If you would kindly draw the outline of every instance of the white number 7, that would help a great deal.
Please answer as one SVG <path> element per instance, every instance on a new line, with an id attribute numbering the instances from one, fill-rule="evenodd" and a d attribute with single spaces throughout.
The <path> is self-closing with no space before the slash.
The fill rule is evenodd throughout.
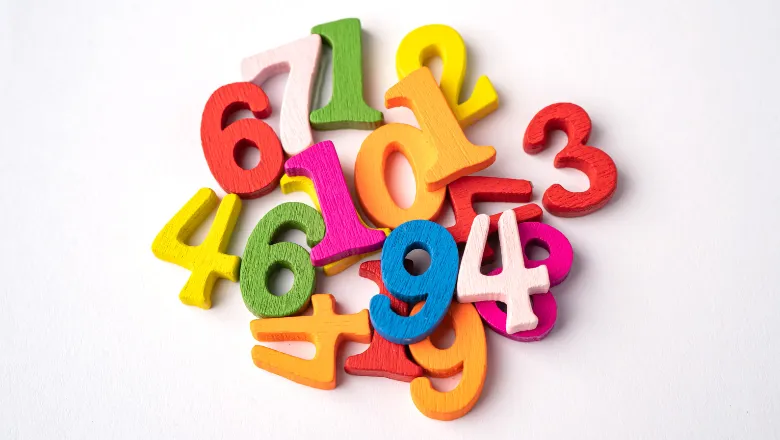
<path id="1" fill-rule="evenodd" d="M 310 99 L 312 85 L 320 55 L 321 37 L 315 34 L 274 49 L 249 57 L 242 61 L 242 73 L 244 80 L 260 86 L 269 78 L 282 73 L 289 72 L 280 115 L 280 136 L 283 149 L 289 155 L 294 155 L 311 146 L 313 142 L 309 121 Z"/>
<path id="2" fill-rule="evenodd" d="M 492 276 L 483 275 L 480 270 L 483 255 L 489 230 L 489 216 L 482 214 L 477 216 L 473 222 L 463 256 L 457 283 L 457 298 L 459 302 L 502 301 L 507 305 L 507 315 L 506 332 L 510 334 L 537 328 L 538 320 L 531 307 L 530 295 L 548 292 L 550 285 L 548 271 L 545 265 L 530 269 L 524 266 L 523 252 L 514 211 L 508 210 L 502 213 L 498 225 L 503 270 L 500 274 Z"/>

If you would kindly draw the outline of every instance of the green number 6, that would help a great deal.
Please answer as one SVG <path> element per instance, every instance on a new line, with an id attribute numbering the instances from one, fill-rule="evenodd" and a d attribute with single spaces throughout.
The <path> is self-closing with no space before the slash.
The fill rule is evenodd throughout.
<path id="1" fill-rule="evenodd" d="M 289 202 L 277 206 L 268 212 L 256 225 L 249 238 L 243 255 L 240 273 L 240 289 L 247 308 L 257 317 L 283 317 L 296 314 L 304 310 L 308 305 L 316 283 L 315 270 L 308 251 L 298 244 L 286 242 L 272 244 L 273 240 L 286 230 L 297 229 L 304 232 L 309 246 L 313 247 L 323 239 L 325 234 L 325 225 L 321 214 L 315 209 L 302 203 Z M 282 296 L 276 296 L 268 288 L 268 279 L 281 268 L 286 268 L 294 274 L 294 281 L 290 290 Z"/>

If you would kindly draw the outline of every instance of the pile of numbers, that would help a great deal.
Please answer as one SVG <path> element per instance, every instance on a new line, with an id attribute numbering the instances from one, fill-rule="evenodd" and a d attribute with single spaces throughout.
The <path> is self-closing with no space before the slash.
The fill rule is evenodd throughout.
<path id="1" fill-rule="evenodd" d="M 466 70 L 466 47 L 460 35 L 448 25 L 427 25 L 410 32 L 401 42 L 395 59 L 399 82 L 385 93 L 386 108 L 405 107 L 413 111 L 420 128 L 400 123 L 383 124 L 383 113 L 368 106 L 363 99 L 361 22 L 354 17 L 315 26 L 310 36 L 245 59 L 242 64 L 243 82 L 222 86 L 211 95 L 204 108 L 201 126 L 202 149 L 212 174 L 227 195 L 220 201 L 213 190 L 203 187 L 165 226 L 151 245 L 156 257 L 192 271 L 179 296 L 184 304 L 209 309 L 214 282 L 220 277 L 238 283 L 246 306 L 258 318 L 249 324 L 257 341 L 309 341 L 317 347 L 314 359 L 306 360 L 259 345 L 251 350 L 256 366 L 304 385 L 324 389 L 335 389 L 338 345 L 345 340 L 371 344 L 365 352 L 346 358 L 345 371 L 352 375 L 377 376 L 410 383 L 411 399 L 422 414 L 438 420 L 452 420 L 466 415 L 479 399 L 487 372 L 487 349 L 483 321 L 495 332 L 517 341 L 539 341 L 552 330 L 558 310 L 550 288 L 564 281 L 571 267 L 574 252 L 568 239 L 558 230 L 541 222 L 542 208 L 532 203 L 490 216 L 476 213 L 473 204 L 480 201 L 526 203 L 531 201 L 532 183 L 522 179 L 469 176 L 490 166 L 497 159 L 494 147 L 473 145 L 462 131 L 498 108 L 498 96 L 487 76 L 480 76 L 471 96 L 461 103 L 459 97 Z M 579 169 L 589 178 L 589 190 L 573 193 L 556 184 L 544 190 L 542 205 L 551 214 L 563 217 L 584 216 L 606 205 L 617 187 L 617 170 L 610 156 L 587 143 L 591 128 L 590 116 L 576 104 L 557 102 L 539 111 L 527 126 L 522 146 L 529 155 L 543 151 L 548 132 L 562 129 L 568 136 L 567 145 L 555 156 L 554 167 Z M 336 315 L 333 295 L 314 293 L 319 268 L 325 276 L 333 276 L 382 249 L 381 259 L 360 263 L 359 276 L 375 281 L 381 293 L 371 299 L 368 310 L 348 315 Z M 315 207 L 291 201 L 274 207 L 254 227 L 241 258 L 225 253 L 244 200 L 258 198 L 278 187 L 285 193 L 306 191 Z M 354 168 L 355 188 L 363 211 L 376 228 L 369 227 L 356 211 L 332 141 L 313 144 L 312 130 L 356 129 L 373 130 L 360 147 Z M 396 151 L 404 155 L 413 168 L 417 194 L 410 208 L 400 208 L 391 196 L 384 177 L 388 157 Z M 310 111 L 323 42 L 332 48 L 333 90 L 329 103 L 321 108 Z M 269 101 L 261 86 L 271 76 L 290 72 L 281 107 L 279 135 L 263 120 L 272 113 Z M 268 280 L 283 267 L 294 273 L 293 286 L 280 297 L 269 291 Z M 494 260 L 494 250 L 486 243 L 489 235 L 497 232 L 502 252 L 501 268 L 483 276 L 481 266 Z M 261 161 L 248 171 L 237 164 L 236 152 L 248 145 L 259 149 Z M 407 254 L 421 248 L 431 256 L 426 272 L 413 276 Z M 216 216 L 206 238 L 196 247 L 185 242 L 216 207 Z M 428 377 L 449 377 L 463 372 L 456 388 L 443 393 L 433 388 Z M 274 241 L 287 229 L 303 230 L 311 252 L 294 243 Z M 434 222 L 447 199 L 452 205 L 456 223 L 447 229 Z M 441 350 L 431 343 L 432 334 L 451 329 L 456 333 L 452 346 Z M 530 260 L 523 254 L 529 245 L 540 245 L 550 253 L 545 260 Z M 443 60 L 440 85 L 424 63 L 436 55 Z M 238 110 L 249 110 L 257 117 L 227 121 Z M 313 315 L 298 316 L 312 305 Z"/>

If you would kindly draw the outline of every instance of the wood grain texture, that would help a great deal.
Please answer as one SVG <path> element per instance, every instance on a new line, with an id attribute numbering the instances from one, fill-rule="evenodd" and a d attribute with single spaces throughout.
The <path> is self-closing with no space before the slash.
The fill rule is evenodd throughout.
<path id="1" fill-rule="evenodd" d="M 211 308 L 211 294 L 217 278 L 223 278 L 235 282 L 239 280 L 240 257 L 225 253 L 241 209 L 241 200 L 235 195 L 229 194 L 220 202 L 214 191 L 208 188 L 202 188 L 182 207 L 157 235 L 152 244 L 152 251 L 157 258 L 184 267 L 192 272 L 180 293 L 179 297 L 182 303 L 206 309 Z M 206 237 L 200 245 L 192 246 L 185 243 L 214 209 L 218 204 L 217 213 Z"/>
<path id="2" fill-rule="evenodd" d="M 428 417 L 439 420 L 449 421 L 462 417 L 472 409 L 481 395 L 487 371 L 487 349 L 484 328 L 472 304 L 462 304 L 454 302 L 448 310 L 449 323 L 454 330 L 455 340 L 449 348 L 441 349 L 435 347 L 429 338 L 417 343 L 410 345 L 410 351 L 414 359 L 430 375 L 436 377 L 448 377 L 462 371 L 462 377 L 456 388 L 447 392 L 441 392 L 433 388 L 430 379 L 423 377 L 414 379 L 409 387 L 413 401 L 418 410 Z M 446 322 L 436 329 L 437 333 L 446 330 Z M 413 314 L 425 305 L 417 304 L 413 310 Z"/>
<path id="3" fill-rule="evenodd" d="M 487 238 L 489 227 L 489 216 L 482 214 L 475 218 L 463 256 L 457 284 L 457 298 L 459 302 L 502 301 L 507 305 L 506 333 L 511 333 L 535 329 L 539 321 L 531 306 L 530 295 L 544 293 L 549 290 L 550 284 L 547 269 L 544 265 L 530 269 L 525 267 L 523 252 L 514 211 L 508 210 L 501 215 L 498 227 L 499 236 L 502 252 L 502 261 L 503 273 L 488 277 L 480 272 L 482 255 Z"/>
<path id="4" fill-rule="evenodd" d="M 422 176 L 428 162 L 430 154 L 419 130 L 407 124 L 392 123 L 382 126 L 370 134 L 363 142 L 357 156 L 354 171 L 355 186 L 359 202 L 366 216 L 376 225 L 381 227 L 396 228 L 405 222 L 417 219 L 426 220 L 433 220 L 438 217 L 443 207 L 446 194 L 446 187 L 430 192 Z M 411 206 L 404 208 L 399 207 L 391 195 L 385 177 L 385 170 L 389 156 L 395 152 L 399 152 L 408 160 L 415 178 L 415 198 Z"/>
<path id="5" fill-rule="evenodd" d="M 509 202 L 526 203 L 530 201 L 532 196 L 532 185 L 528 180 L 483 176 L 465 176 L 448 185 L 448 194 L 452 207 L 455 220 L 455 224 L 447 229 L 458 245 L 465 244 L 467 240 L 474 218 L 478 215 L 473 204 L 479 202 Z M 513 209 L 519 222 L 539 222 L 542 217 L 542 210 L 537 204 L 527 204 Z M 489 234 L 496 232 L 501 213 L 490 215 Z M 494 250 L 487 244 L 483 256 L 483 261 L 490 262 L 494 256 Z"/>
<path id="6" fill-rule="evenodd" d="M 608 154 L 597 148 L 585 145 L 591 132 L 591 120 L 585 111 L 579 106 L 569 103 L 551 104 L 536 114 L 527 127 L 524 138 L 524 150 L 531 155 L 546 149 L 547 133 L 554 130 L 563 130 L 568 136 L 567 145 L 555 156 L 554 163 L 555 168 L 575 168 L 586 174 L 589 180 L 589 189 L 582 192 L 570 192 L 558 184 L 554 184 L 545 191 L 542 202 L 546 210 L 554 215 L 562 217 L 574 217 L 586 215 L 603 207 L 613 195 L 617 186 L 618 173 L 614 162 Z"/>
<path id="7" fill-rule="evenodd" d="M 289 202 L 277 206 L 270 210 L 257 224 L 250 235 L 245 248 L 242 261 L 240 287 L 245 304 L 254 315 L 260 317 L 282 317 L 299 313 L 307 306 L 316 284 L 316 275 L 307 250 L 298 244 L 287 242 L 273 243 L 280 234 L 289 229 L 298 229 L 305 233 L 308 245 L 312 247 L 321 241 L 325 234 L 325 226 L 319 211 L 303 203 Z M 276 296 L 268 288 L 268 279 L 283 267 L 293 272 L 294 280 L 291 289 L 284 295 Z"/>
<path id="8" fill-rule="evenodd" d="M 381 125 L 383 121 L 382 113 L 366 104 L 363 97 L 362 46 L 362 32 L 360 20 L 356 18 L 347 18 L 327 23 L 321 24 L 312 28 L 312 33 L 321 36 L 323 42 L 332 48 L 333 81 L 332 95 L 328 104 L 324 107 L 313 111 L 310 115 L 311 126 L 319 130 L 330 130 L 347 128 L 373 130 Z M 321 73 L 320 78 L 325 77 Z"/>
<path id="9" fill-rule="evenodd" d="M 568 239 L 557 229 L 547 224 L 531 222 L 517 224 L 520 237 L 525 267 L 534 268 L 543 265 L 547 268 L 551 286 L 556 286 L 565 280 L 571 268 L 573 260 L 573 249 Z M 498 304 L 494 301 L 476 302 L 475 306 L 478 312 L 488 326 L 501 335 L 511 339 L 523 342 L 538 341 L 545 337 L 553 328 L 557 319 L 557 306 L 551 290 L 546 293 L 531 296 L 532 310 L 539 320 L 535 329 L 510 334 L 506 332 L 507 314 L 499 308 Z M 542 260 L 530 260 L 527 256 L 527 250 L 530 245 L 538 245 L 549 251 L 549 257 Z M 501 273 L 501 267 L 488 274 L 490 276 Z"/>
<path id="10" fill-rule="evenodd" d="M 256 366 L 304 385 L 327 390 L 336 388 L 336 353 L 341 342 L 346 341 L 369 343 L 371 336 L 367 310 L 363 310 L 355 314 L 339 315 L 335 313 L 335 301 L 332 295 L 326 294 L 312 295 L 313 315 L 292 317 L 253 320 L 250 324 L 251 333 L 259 341 L 305 341 L 313 343 L 317 349 L 313 359 L 306 360 L 263 346 L 258 345 L 252 348 L 252 357 Z"/>
<path id="11" fill-rule="evenodd" d="M 285 152 L 289 155 L 297 154 L 313 144 L 309 118 L 310 102 L 314 77 L 320 57 L 321 39 L 319 35 L 311 35 L 282 46 L 245 58 L 242 62 L 241 67 L 243 79 L 260 86 L 271 77 L 289 72 L 288 78 L 281 107 L 279 126 L 281 142 Z"/>
<path id="12" fill-rule="evenodd" d="M 221 87 L 212 94 L 204 108 L 201 124 L 201 137 L 203 152 L 212 175 L 226 192 L 236 194 L 242 198 L 257 198 L 273 190 L 276 186 L 282 170 L 283 156 L 282 148 L 276 135 L 269 125 L 259 119 L 245 118 L 227 125 L 227 118 L 237 110 L 250 110 L 258 118 L 267 118 L 272 112 L 267 96 L 261 88 L 250 83 L 233 83 Z M 250 170 L 245 170 L 238 165 L 235 154 L 238 149 L 246 144 L 256 147 L 260 153 L 260 161 L 257 166 Z"/>
<path id="13" fill-rule="evenodd" d="M 385 377 L 390 379 L 408 382 L 415 378 L 423 375 L 422 368 L 407 358 L 405 346 L 389 342 L 378 333 L 374 332 L 369 348 L 364 352 L 347 358 L 345 364 L 345 370 L 348 374 L 366 376 Z M 380 294 L 390 299 L 392 310 L 400 316 L 408 316 L 409 308 L 407 304 L 393 297 L 386 289 L 381 278 L 381 264 L 379 260 L 371 260 L 361 264 L 359 273 L 361 277 L 374 281 L 379 286 Z"/>
<path id="14" fill-rule="evenodd" d="M 405 222 L 416 219 L 433 220 L 439 215 L 443 204 L 446 185 L 464 176 L 484 169 L 495 161 L 495 148 L 487 146 L 477 146 L 468 141 L 427 67 L 422 67 L 404 78 L 386 92 L 386 104 L 389 109 L 402 106 L 413 110 L 421 129 L 399 123 L 388 124 L 376 130 L 365 139 L 358 153 L 355 165 L 355 185 L 360 203 L 367 216 L 378 226 L 394 228 Z M 415 177 L 416 195 L 412 206 L 406 209 L 400 208 L 393 200 L 384 177 L 388 157 L 394 152 L 401 152 L 409 162 Z"/>
<path id="15" fill-rule="evenodd" d="M 528 342 L 539 341 L 548 335 L 552 330 L 557 320 L 557 304 L 551 290 L 545 293 L 535 294 L 530 297 L 532 311 L 538 320 L 536 327 L 530 330 L 520 331 L 511 334 L 506 332 L 507 322 L 507 313 L 501 309 L 496 301 L 484 301 L 474 303 L 475 308 L 486 324 L 495 332 L 507 338 L 522 342 Z M 488 276 L 498 275 L 502 272 L 502 268 L 498 268 L 488 273 Z"/>
<path id="16" fill-rule="evenodd" d="M 423 177 L 429 191 L 434 191 L 442 188 L 461 177 L 483 170 L 495 161 L 495 149 L 491 146 L 478 146 L 471 143 L 464 134 L 428 67 L 422 67 L 409 74 L 386 92 L 385 98 L 387 108 L 405 107 L 413 111 L 428 149 L 433 153 L 427 155 L 428 161 Z"/>
<path id="17" fill-rule="evenodd" d="M 331 141 L 323 141 L 288 159 L 284 166 L 287 175 L 308 177 L 313 182 L 326 228 L 326 234 L 323 240 L 311 250 L 311 260 L 315 266 L 321 266 L 348 257 L 379 250 L 387 237 L 383 232 L 371 229 L 362 224 L 352 202 L 335 148 Z"/>
<path id="18" fill-rule="evenodd" d="M 532 268 L 543 266 L 547 268 L 551 286 L 556 286 L 563 282 L 569 274 L 573 262 L 574 254 L 571 243 L 565 235 L 553 226 L 537 222 L 524 222 L 517 225 L 522 247 L 525 267 Z M 542 260 L 532 260 L 527 257 L 527 249 L 533 245 L 539 246 L 548 251 L 549 256 Z"/>
<path id="19" fill-rule="evenodd" d="M 440 83 L 440 89 L 462 128 L 464 128 L 483 118 L 497 109 L 499 104 L 498 96 L 492 84 L 486 75 L 480 76 L 477 80 L 471 96 L 461 104 L 459 100 L 467 67 L 467 51 L 465 43 L 459 33 L 454 29 L 448 26 L 439 24 L 433 24 L 420 27 L 412 31 L 403 38 L 397 50 L 396 57 L 396 66 L 398 78 L 402 79 L 423 66 L 426 61 L 437 56 L 442 59 L 442 69 Z"/>
<path id="20" fill-rule="evenodd" d="M 303 192 L 308 195 L 314 206 L 319 212 L 321 209 L 313 182 L 308 178 L 304 176 L 290 176 L 286 174 L 283 174 L 280 180 L 280 189 L 283 194 L 290 194 L 294 192 Z"/>
<path id="21" fill-rule="evenodd" d="M 319 202 L 312 180 L 304 176 L 299 176 L 291 177 L 284 174 L 280 181 L 280 187 L 283 194 L 287 194 L 298 191 L 307 193 L 315 207 L 321 211 Z M 380 250 L 376 250 L 366 253 L 352 256 L 327 264 L 323 266 L 323 273 L 327 276 L 331 276 L 340 273 L 366 257 L 377 253 Z M 386 237 L 390 234 L 390 228 L 370 228 L 381 231 Z M 359 220 L 363 226 L 369 227 L 362 218 L 358 215 Z"/>
<path id="22" fill-rule="evenodd" d="M 434 330 L 446 313 L 452 298 L 458 271 L 458 251 L 454 240 L 443 227 L 433 222 L 421 220 L 415 220 L 401 225 L 388 236 L 384 247 L 381 262 L 382 279 L 388 291 L 396 298 L 413 304 L 426 299 L 426 306 L 416 315 L 407 317 L 399 315 L 392 310 L 388 297 L 376 294 L 370 301 L 370 317 L 375 330 L 386 339 L 397 344 L 409 344 L 418 342 L 426 337 Z M 419 275 L 411 275 L 403 265 L 404 257 L 414 249 L 424 249 L 430 256 L 430 264 L 427 270 Z"/>

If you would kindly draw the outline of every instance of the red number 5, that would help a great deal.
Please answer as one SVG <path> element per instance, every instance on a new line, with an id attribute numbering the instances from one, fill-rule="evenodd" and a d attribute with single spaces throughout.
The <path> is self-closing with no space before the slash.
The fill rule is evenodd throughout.
<path id="1" fill-rule="evenodd" d="M 581 192 L 572 192 L 565 189 L 559 184 L 554 184 L 544 192 L 542 203 L 546 210 L 554 215 L 562 217 L 572 217 L 583 216 L 602 208 L 614 194 L 617 184 L 617 169 L 611 157 L 600 149 L 585 145 L 591 132 L 591 121 L 587 113 L 579 106 L 569 103 L 557 103 L 544 108 L 536 114 L 527 127 L 524 138 L 524 150 L 531 155 L 545 150 L 546 134 L 554 130 L 561 130 L 568 135 L 568 144 L 555 156 L 554 163 L 555 168 L 576 168 L 588 176 L 590 186 L 588 190 Z"/>

